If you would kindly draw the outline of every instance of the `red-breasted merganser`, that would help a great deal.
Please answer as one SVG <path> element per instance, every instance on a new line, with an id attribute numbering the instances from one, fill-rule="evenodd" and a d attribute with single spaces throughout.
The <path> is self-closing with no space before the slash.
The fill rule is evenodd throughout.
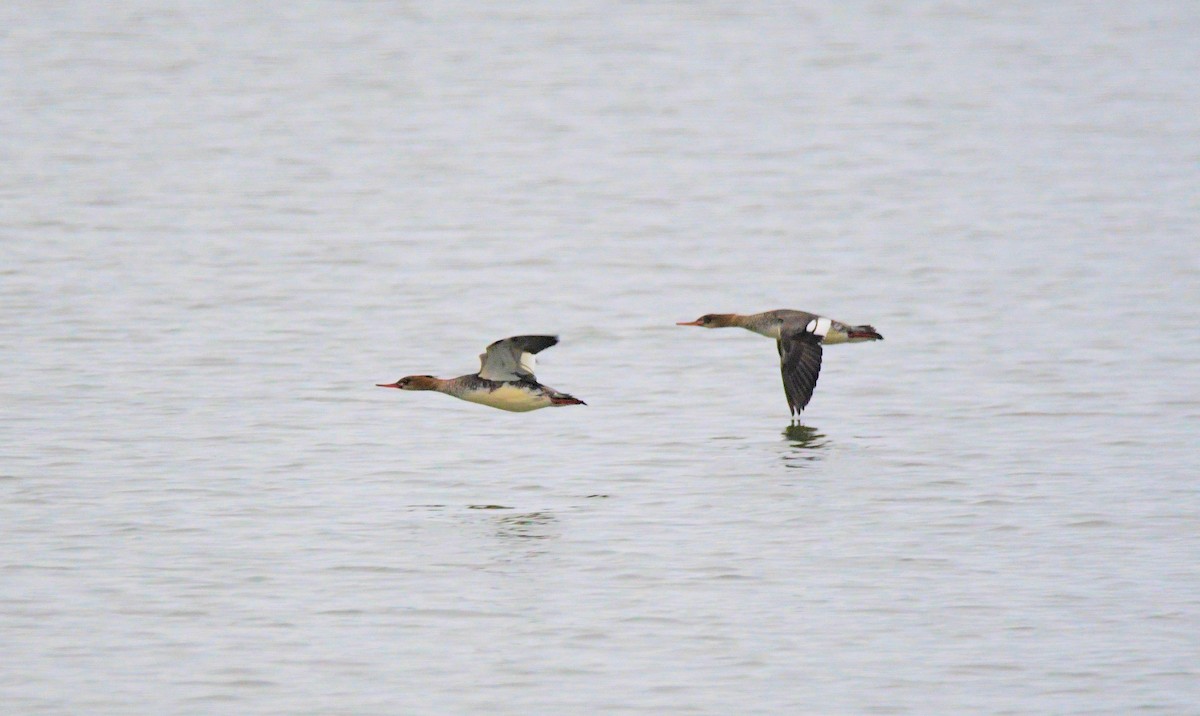
<path id="1" fill-rule="evenodd" d="M 441 379 L 428 375 L 407 376 L 391 384 L 376 384 L 380 387 L 417 391 L 438 391 L 460 399 L 514 412 L 524 412 L 552 406 L 587 405 L 583 401 L 539 383 L 534 376 L 535 354 L 558 343 L 558 338 L 554 336 L 527 335 L 507 338 L 492 343 L 480 357 L 481 365 L 479 372 L 450 379 Z"/>
<path id="2" fill-rule="evenodd" d="M 783 309 L 748 315 L 734 314 L 707 314 L 692 322 L 680 322 L 676 325 L 697 326 L 709 328 L 740 327 L 776 340 L 781 362 L 781 370 L 785 393 L 792 415 L 798 415 L 809 403 L 817 382 L 821 366 L 823 345 L 881 340 L 883 336 L 870 325 L 853 326 L 808 312 Z"/>

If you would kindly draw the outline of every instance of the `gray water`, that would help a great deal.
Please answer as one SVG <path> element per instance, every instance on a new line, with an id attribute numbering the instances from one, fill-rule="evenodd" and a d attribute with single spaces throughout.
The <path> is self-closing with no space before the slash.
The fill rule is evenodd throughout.
<path id="1" fill-rule="evenodd" d="M 1200 7 L 1191 2 L 633 3 L 17 2 L 0 5 L 0 694 L 4 714 L 1063 714 L 1200 713 L 1200 497 L 1195 433 L 1200 412 L 1200 193 Z M 373 388 L 409 373 L 471 373 L 485 344 L 519 332 L 558 333 L 563 342 L 542 355 L 538 377 L 590 405 L 514 415 L 436 395 Z M 832 347 L 802 426 L 790 426 L 773 344 L 746 332 L 675 327 L 702 314 L 786 307 L 877 326 L 885 342 Z"/>

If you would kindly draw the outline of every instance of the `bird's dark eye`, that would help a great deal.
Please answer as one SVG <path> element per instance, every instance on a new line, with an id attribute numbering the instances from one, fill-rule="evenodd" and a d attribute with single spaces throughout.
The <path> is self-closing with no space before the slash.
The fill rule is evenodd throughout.
<path id="1" fill-rule="evenodd" d="M 701 317 L 700 321 L 704 324 L 709 324 L 712 320 L 712 316 L 710 315 L 706 315 Z"/>

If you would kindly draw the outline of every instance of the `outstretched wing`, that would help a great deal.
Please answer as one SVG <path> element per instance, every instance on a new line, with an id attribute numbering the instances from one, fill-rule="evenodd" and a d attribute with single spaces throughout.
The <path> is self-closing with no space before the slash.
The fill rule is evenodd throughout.
<path id="1" fill-rule="evenodd" d="M 497 381 L 515 381 L 523 378 L 534 379 L 535 354 L 556 344 L 559 339 L 555 336 L 528 335 L 512 337 L 496 341 L 487 347 L 485 353 L 480 355 L 481 365 L 479 376 L 485 379 Z"/>
<path id="2" fill-rule="evenodd" d="M 798 414 L 807 406 L 813 394 L 820 372 L 823 350 L 820 343 L 821 337 L 805 331 L 797 331 L 784 335 L 777 343 L 780 356 L 782 378 L 786 397 L 792 414 Z"/>

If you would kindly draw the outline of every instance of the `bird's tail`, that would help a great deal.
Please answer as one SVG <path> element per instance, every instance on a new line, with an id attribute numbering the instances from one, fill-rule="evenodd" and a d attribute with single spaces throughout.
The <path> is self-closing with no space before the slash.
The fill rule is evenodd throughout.
<path id="1" fill-rule="evenodd" d="M 570 395 L 560 393 L 551 396 L 551 403 L 553 406 L 576 405 L 588 405 L 583 401 L 578 399 Z"/>
<path id="2" fill-rule="evenodd" d="M 883 340 L 883 336 L 876 331 L 873 326 L 867 325 L 851 326 L 847 333 L 849 342 L 859 342 L 866 341 Z"/>

